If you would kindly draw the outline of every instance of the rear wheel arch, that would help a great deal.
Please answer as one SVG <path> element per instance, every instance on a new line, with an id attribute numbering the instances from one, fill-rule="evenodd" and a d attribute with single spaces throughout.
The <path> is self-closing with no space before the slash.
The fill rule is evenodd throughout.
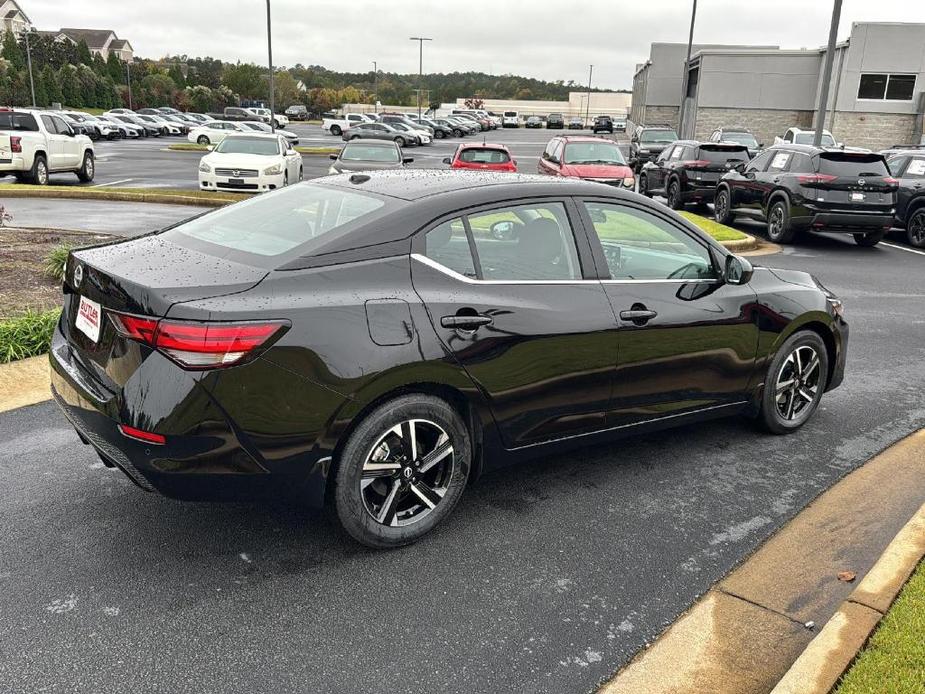
<path id="1" fill-rule="evenodd" d="M 915 213 L 925 207 L 925 195 L 913 199 L 908 204 L 905 215 L 904 223 L 908 224 L 909 221 Z"/>
<path id="2" fill-rule="evenodd" d="M 792 204 L 789 194 L 783 190 L 775 190 L 769 195 L 766 206 L 766 214 L 769 212 L 774 203 L 781 200 L 791 208 Z"/>

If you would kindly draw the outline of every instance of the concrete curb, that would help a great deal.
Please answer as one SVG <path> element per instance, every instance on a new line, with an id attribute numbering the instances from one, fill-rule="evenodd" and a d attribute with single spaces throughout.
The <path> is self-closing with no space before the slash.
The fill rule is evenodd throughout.
<path id="1" fill-rule="evenodd" d="M 890 543 L 880 558 L 849 597 L 803 652 L 775 687 L 770 694 L 828 694 L 847 670 L 899 594 L 913 572 L 925 555 L 925 505 L 923 505 Z"/>
<path id="2" fill-rule="evenodd" d="M 199 197 L 191 195 L 167 195 L 155 192 L 127 192 L 102 189 L 84 188 L 69 189 L 62 186 L 56 186 L 49 188 L 32 189 L 28 188 L 18 189 L 14 187 L 8 188 L 0 188 L 0 197 L 15 198 L 72 199 L 78 200 L 127 202 L 169 204 L 205 207 L 220 207 L 246 198 L 242 196 L 231 198 L 216 197 L 212 198 Z"/>
<path id="3" fill-rule="evenodd" d="M 755 237 L 747 234 L 748 238 L 739 240 L 721 241 L 720 243 L 728 250 L 735 253 L 739 253 L 756 249 L 760 245 L 760 241 Z"/>
<path id="4" fill-rule="evenodd" d="M 22 407 L 39 403 L 51 398 L 48 354 L 37 356 L 0 365 L 0 412 L 4 412 Z"/>

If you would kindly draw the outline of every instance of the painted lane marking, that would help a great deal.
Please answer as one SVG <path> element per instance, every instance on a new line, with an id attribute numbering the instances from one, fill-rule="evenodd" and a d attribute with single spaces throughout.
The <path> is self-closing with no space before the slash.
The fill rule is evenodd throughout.
<path id="1" fill-rule="evenodd" d="M 135 180 L 130 178 L 111 182 L 99 184 L 92 186 L 93 188 L 99 187 L 103 187 L 116 185 L 121 183 L 125 183 Z"/>
<path id="2" fill-rule="evenodd" d="M 907 252 L 925 256 L 925 251 L 918 250 L 909 248 L 902 246 L 884 242 L 882 242 L 879 244 L 885 246 Z"/>

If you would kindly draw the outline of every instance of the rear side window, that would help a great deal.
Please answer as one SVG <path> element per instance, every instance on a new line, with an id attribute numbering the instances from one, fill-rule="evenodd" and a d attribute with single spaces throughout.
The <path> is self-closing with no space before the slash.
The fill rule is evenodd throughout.
<path id="1" fill-rule="evenodd" d="M 914 158 L 909 163 L 903 175 L 904 178 L 919 179 L 925 179 L 925 158 Z"/>
<path id="2" fill-rule="evenodd" d="M 767 171 L 774 172 L 780 172 L 786 170 L 790 161 L 791 156 L 791 152 L 777 152 L 774 156 Z"/>
<path id="3" fill-rule="evenodd" d="M 425 237 L 425 255 L 443 266 L 460 274 L 473 279 L 477 277 L 470 247 L 462 218 L 457 218 L 444 222 L 427 233 Z"/>
<path id="4" fill-rule="evenodd" d="M 491 164 L 499 164 L 508 163 L 510 160 L 508 153 L 502 150 L 489 148 L 466 148 L 459 153 L 459 160 L 468 163 Z"/>
<path id="5" fill-rule="evenodd" d="M 819 164 L 818 173 L 832 175 L 840 177 L 863 177 L 867 176 L 880 177 L 889 176 L 889 171 L 885 161 L 882 157 L 874 155 L 851 155 L 839 153 L 827 153 L 819 156 Z"/>
<path id="6" fill-rule="evenodd" d="M 793 153 L 791 158 L 790 165 L 788 170 L 792 173 L 813 173 L 813 165 L 811 157 L 802 153 Z"/>
<path id="7" fill-rule="evenodd" d="M 9 112 L 0 112 L 0 130 L 9 130 L 30 131 L 35 132 L 39 130 L 38 125 L 33 115 L 27 113 Z"/>

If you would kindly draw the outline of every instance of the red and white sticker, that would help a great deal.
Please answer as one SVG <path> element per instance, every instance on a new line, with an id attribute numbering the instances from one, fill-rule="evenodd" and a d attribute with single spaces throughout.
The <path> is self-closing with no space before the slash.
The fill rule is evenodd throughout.
<path id="1" fill-rule="evenodd" d="M 96 344 L 99 338 L 101 317 L 101 305 L 84 297 L 81 297 L 75 323 L 75 327 L 85 334 Z"/>

